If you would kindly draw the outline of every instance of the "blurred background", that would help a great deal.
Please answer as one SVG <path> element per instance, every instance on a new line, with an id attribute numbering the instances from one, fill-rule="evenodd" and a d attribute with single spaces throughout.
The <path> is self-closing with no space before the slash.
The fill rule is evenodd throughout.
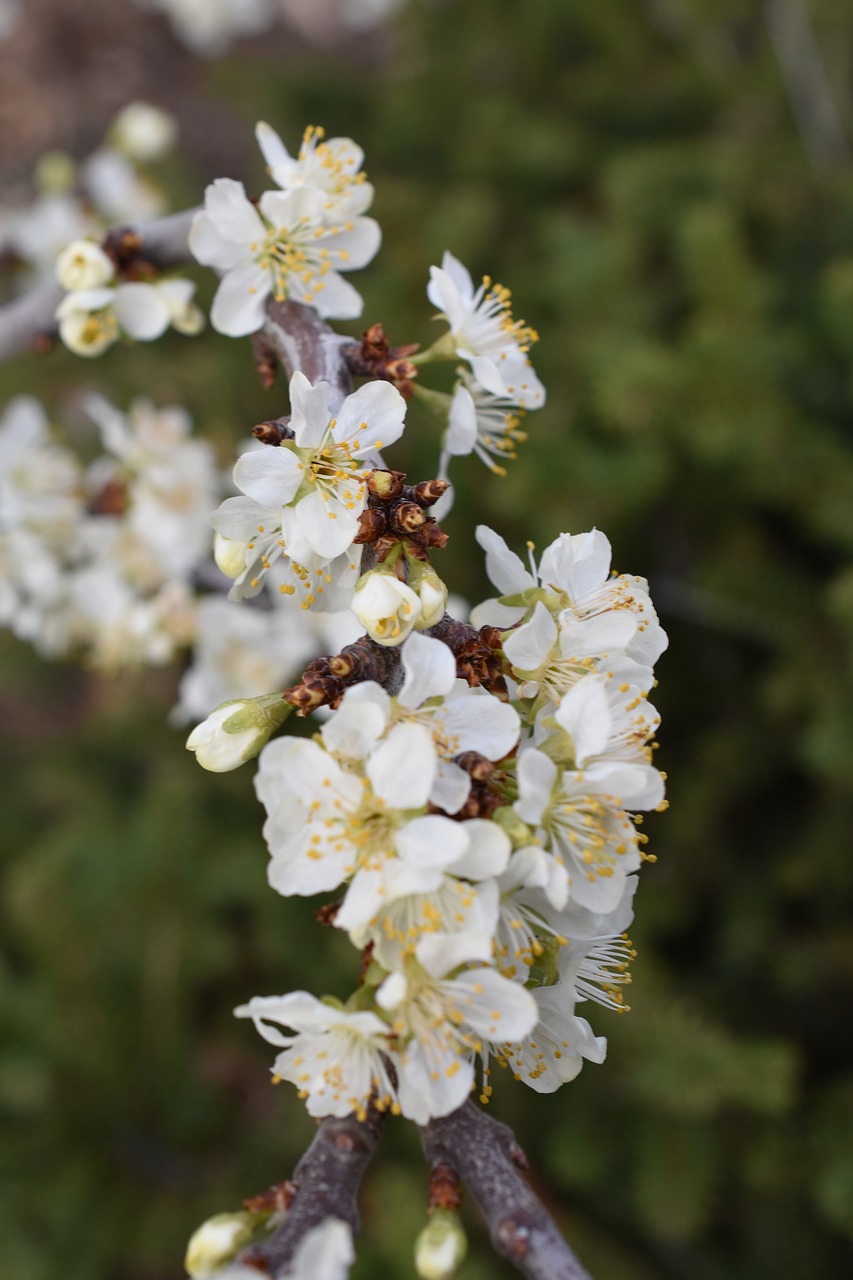
<path id="1" fill-rule="evenodd" d="M 294 150 L 308 122 L 363 145 L 385 247 L 355 283 L 365 296 L 364 326 L 381 319 L 393 342 L 431 341 L 426 275 L 445 249 L 513 288 L 515 309 L 542 334 L 533 359 L 550 395 L 507 479 L 490 479 L 473 458 L 456 465 L 459 496 L 441 565 L 451 588 L 474 602 L 489 594 L 472 528 L 485 520 L 517 547 L 598 526 L 612 539 L 616 569 L 647 575 L 670 642 L 655 694 L 672 809 L 646 824 L 658 864 L 644 869 L 632 936 L 638 951 L 629 1016 L 593 1010 L 595 1030 L 610 1037 L 610 1057 L 550 1098 L 497 1078 L 493 1113 L 513 1125 L 531 1160 L 532 1180 L 597 1280 L 807 1280 L 844 1273 L 853 1237 L 853 855 L 853 567 L 853 10 L 841 0 L 424 0 L 367 8 L 330 0 L 281 3 L 274 26 L 197 52 L 161 4 L 4 0 L 0 7 L 0 129 L 4 202 L 24 198 L 38 157 L 58 147 L 85 157 L 126 100 L 143 98 L 175 113 L 184 150 L 161 171 L 175 208 L 197 203 L 207 180 L 228 174 L 261 191 L 265 177 L 250 131 L 264 117 Z M 172 1280 L 200 1220 L 289 1175 L 313 1128 L 292 1090 L 269 1088 L 269 1048 L 230 1011 L 241 1000 L 300 987 L 346 995 L 353 979 L 350 945 L 314 923 L 304 903 L 270 893 L 251 768 L 221 777 L 202 772 L 167 719 L 180 675 L 178 666 L 109 678 L 65 663 L 47 664 L 5 632 L 0 636 L 3 842 L 0 902 L 0 1276 L 16 1280 Z M 261 390 L 245 344 L 213 334 L 116 349 L 93 366 L 60 349 L 0 368 L 0 401 L 30 390 L 67 421 L 80 387 L 97 387 L 122 406 L 136 393 L 185 404 L 225 461 L 253 423 L 284 411 L 284 388 Z M 411 1244 L 422 1223 L 426 1173 L 413 1127 L 393 1121 L 363 1190 L 364 1227 L 354 1277 L 393 1280 L 412 1275 Z M 436 433 L 411 430 L 393 460 L 418 480 L 435 472 Z M 510 1277 L 471 1212 L 472 1250 L 462 1280 Z M 213 282 L 198 272 L 204 302 Z"/>

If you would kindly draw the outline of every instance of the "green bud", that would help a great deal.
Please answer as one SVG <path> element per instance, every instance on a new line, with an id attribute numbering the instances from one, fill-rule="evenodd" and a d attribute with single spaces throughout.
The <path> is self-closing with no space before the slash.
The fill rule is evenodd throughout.
<path id="1" fill-rule="evenodd" d="M 534 832 L 522 820 L 511 807 L 506 806 L 496 809 L 492 816 L 492 820 L 498 824 L 508 835 L 512 843 L 513 849 L 522 848 L 534 842 Z"/>

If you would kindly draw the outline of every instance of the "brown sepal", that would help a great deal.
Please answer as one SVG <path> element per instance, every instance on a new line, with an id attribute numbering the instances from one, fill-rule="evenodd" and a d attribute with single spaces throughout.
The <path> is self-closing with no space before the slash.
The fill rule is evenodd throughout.
<path id="1" fill-rule="evenodd" d="M 461 1204 L 461 1188 L 459 1176 L 451 1166 L 444 1164 L 437 1164 L 431 1169 L 428 1187 L 428 1210 L 439 1209 L 457 1210 Z"/>
<path id="2" fill-rule="evenodd" d="M 243 1201 L 243 1208 L 250 1212 L 263 1213 L 276 1213 L 287 1212 L 296 1196 L 297 1186 L 292 1181 L 286 1180 L 280 1183 L 273 1185 L 265 1191 Z"/>
<path id="3" fill-rule="evenodd" d="M 263 388 L 267 390 L 272 388 L 276 379 L 278 368 L 278 360 L 274 349 L 261 333 L 255 333 L 251 340 L 253 358 L 256 372 Z"/>

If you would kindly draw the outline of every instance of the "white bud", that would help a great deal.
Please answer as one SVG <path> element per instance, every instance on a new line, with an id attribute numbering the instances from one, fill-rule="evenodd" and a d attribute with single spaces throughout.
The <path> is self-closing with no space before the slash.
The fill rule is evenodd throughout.
<path id="1" fill-rule="evenodd" d="M 121 110 L 111 129 L 111 141 L 116 148 L 133 160 L 144 163 L 157 160 L 174 148 L 177 138 L 177 125 L 174 117 L 165 110 L 145 102 L 137 101 L 130 103 Z"/>
<path id="2" fill-rule="evenodd" d="M 198 763 L 208 771 L 225 772 L 233 770 L 257 755 L 273 733 L 284 721 L 292 710 L 278 692 L 256 698 L 228 701 L 214 710 L 187 738 L 186 748 L 195 752 Z"/>
<path id="3" fill-rule="evenodd" d="M 56 265 L 56 276 L 59 283 L 66 290 L 73 291 L 99 288 L 112 282 L 115 270 L 114 264 L 107 254 L 94 241 L 84 240 L 75 240 L 59 253 Z"/>
<path id="4" fill-rule="evenodd" d="M 394 973 L 385 979 L 377 991 L 375 997 L 376 1002 L 379 1006 L 387 1011 L 391 1011 L 395 1009 L 405 1000 L 408 993 L 408 981 L 402 973 Z"/>
<path id="5" fill-rule="evenodd" d="M 412 578 L 412 584 L 418 594 L 421 610 L 421 616 L 416 625 L 416 630 L 424 630 L 435 625 L 444 615 L 446 609 L 448 593 L 447 587 L 434 570 L 429 568 L 422 573 L 417 581 Z"/>
<path id="6" fill-rule="evenodd" d="M 245 569 L 247 560 L 247 544 L 238 540 L 231 539 L 222 534 L 217 532 L 214 539 L 214 558 L 217 565 L 223 574 L 232 579 L 236 578 Z"/>
<path id="7" fill-rule="evenodd" d="M 428 1223 L 418 1236 L 415 1246 L 415 1265 L 418 1276 L 423 1280 L 450 1280 L 464 1259 L 467 1249 L 467 1240 L 458 1215 L 454 1210 L 437 1208 L 432 1211 Z"/>
<path id="8" fill-rule="evenodd" d="M 222 1265 L 230 1261 L 240 1249 L 250 1241 L 252 1234 L 251 1218 L 248 1213 L 218 1213 L 199 1226 L 189 1241 L 184 1264 L 189 1276 L 196 1280 L 201 1280 L 216 1273 Z"/>
<path id="9" fill-rule="evenodd" d="M 351 607 L 359 621 L 374 641 L 383 646 L 397 646 L 407 638 L 421 617 L 421 603 L 416 593 L 392 573 L 375 570 L 363 574 L 356 587 Z"/>

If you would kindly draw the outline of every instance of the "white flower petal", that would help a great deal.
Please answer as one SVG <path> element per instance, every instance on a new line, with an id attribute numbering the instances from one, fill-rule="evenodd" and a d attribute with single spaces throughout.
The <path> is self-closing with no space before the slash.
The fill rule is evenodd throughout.
<path id="1" fill-rule="evenodd" d="M 401 654 L 404 677 L 403 685 L 397 697 L 400 704 L 411 710 L 416 710 L 429 698 L 446 696 L 454 687 L 456 680 L 456 662 L 453 654 L 447 645 L 432 637 L 415 633 L 406 640 L 402 647 Z"/>
<path id="2" fill-rule="evenodd" d="M 238 458 L 234 468 L 234 483 L 252 500 L 262 506 L 273 510 L 292 501 L 302 481 L 304 473 L 300 468 L 298 460 L 292 451 L 284 447 L 265 446 L 262 450 L 250 451 Z"/>
<path id="3" fill-rule="evenodd" d="M 266 300 L 272 290 L 272 282 L 269 272 L 254 262 L 243 266 L 237 266 L 226 272 L 217 290 L 211 310 L 211 323 L 218 332 L 233 337 L 241 337 L 257 331 L 264 324 Z"/>

